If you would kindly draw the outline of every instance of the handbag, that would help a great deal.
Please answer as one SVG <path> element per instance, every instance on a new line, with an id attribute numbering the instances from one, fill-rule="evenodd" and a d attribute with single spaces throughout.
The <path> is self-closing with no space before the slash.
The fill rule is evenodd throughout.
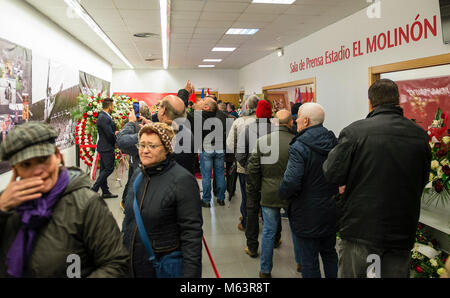
<path id="1" fill-rule="evenodd" d="M 154 267 L 156 272 L 157 278 L 181 278 L 183 274 L 183 259 L 181 251 L 177 250 L 165 255 L 161 258 L 157 259 L 150 244 L 150 240 L 144 226 L 137 200 L 136 196 L 139 185 L 142 179 L 142 173 L 139 173 L 133 185 L 134 189 L 134 200 L 133 205 L 134 213 L 140 237 L 147 252 L 149 256 L 148 260 L 152 263 Z"/>

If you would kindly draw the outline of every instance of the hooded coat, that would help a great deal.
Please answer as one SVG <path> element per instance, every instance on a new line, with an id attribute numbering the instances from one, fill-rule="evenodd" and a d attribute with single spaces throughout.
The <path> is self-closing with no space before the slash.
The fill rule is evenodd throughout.
<path id="1" fill-rule="evenodd" d="M 289 151 L 289 158 L 287 167 L 281 184 L 279 190 L 279 198 L 289 201 L 288 216 L 295 235 L 301 238 L 320 238 L 330 236 L 336 233 L 336 205 L 334 197 L 338 192 L 338 185 L 330 183 L 326 181 L 323 173 L 322 166 L 327 157 L 329 152 L 336 146 L 337 140 L 333 132 L 328 130 L 320 124 L 303 129 L 292 141 Z"/>

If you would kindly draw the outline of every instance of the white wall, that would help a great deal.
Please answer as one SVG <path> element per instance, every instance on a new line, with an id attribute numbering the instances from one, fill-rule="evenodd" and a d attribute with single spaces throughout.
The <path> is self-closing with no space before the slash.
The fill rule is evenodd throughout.
<path id="1" fill-rule="evenodd" d="M 33 101 L 39 100 L 39 92 L 35 92 L 35 88 L 44 83 L 39 75 L 42 71 L 41 67 L 48 67 L 47 63 L 42 63 L 43 59 L 48 58 L 74 68 L 88 73 L 108 81 L 112 80 L 112 68 L 110 64 L 32 7 L 24 1 L 12 0 L 0 0 L 0 9 L 1 13 L 0 22 L 0 37 L 21 46 L 32 50 L 33 64 L 32 74 L 33 94 Z M 66 165 L 75 165 L 75 147 L 66 149 L 62 152 L 65 158 Z M 0 176 L 0 189 L 3 189 L 9 181 L 11 173 L 6 173 Z"/>
<path id="2" fill-rule="evenodd" d="M 317 101 L 327 110 L 325 125 L 337 134 L 346 126 L 352 122 L 365 117 L 368 112 L 368 67 L 442 54 L 450 52 L 450 46 L 443 44 L 438 0 L 381 0 L 381 18 L 368 18 L 367 14 L 365 9 L 315 33 L 285 48 L 283 57 L 279 58 L 275 53 L 265 57 L 241 69 L 239 81 L 239 88 L 245 88 L 245 94 L 260 93 L 263 86 L 289 82 L 313 77 L 317 78 Z M 423 23 L 424 17 L 432 22 L 433 16 L 437 14 L 437 36 L 430 36 L 426 39 L 372 53 L 331 64 L 290 74 L 290 63 L 301 59 L 317 57 L 323 55 L 326 51 L 339 50 L 342 44 L 353 52 L 352 46 L 355 41 L 361 40 L 362 48 L 365 49 L 366 38 L 384 32 L 400 27 L 405 28 L 407 24 L 413 24 L 418 13 L 419 19 Z"/>
<path id="3" fill-rule="evenodd" d="M 180 89 L 184 87 L 186 80 L 190 80 L 194 85 L 197 92 L 203 88 L 210 88 L 211 91 L 217 91 L 224 94 L 235 93 L 239 93 L 239 86 L 238 82 L 239 74 L 239 70 L 222 70 L 218 69 L 210 70 L 197 69 L 189 70 L 121 70 L 114 69 L 112 77 L 112 84 L 111 88 L 112 92 L 136 92 L 175 93 Z"/>

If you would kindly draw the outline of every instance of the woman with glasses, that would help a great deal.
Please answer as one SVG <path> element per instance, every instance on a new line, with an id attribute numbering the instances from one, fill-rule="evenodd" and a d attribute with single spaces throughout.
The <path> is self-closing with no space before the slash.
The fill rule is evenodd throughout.
<path id="1" fill-rule="evenodd" d="M 172 141 L 175 134 L 172 128 L 164 123 L 151 123 L 142 127 L 139 133 L 139 140 L 137 146 L 141 163 L 132 178 L 125 204 L 125 218 L 123 224 L 124 242 L 130 253 L 130 272 L 132 277 L 145 278 L 152 278 L 157 277 L 153 262 L 149 261 L 149 252 L 141 235 L 141 228 L 136 224 L 137 218 L 133 207 L 135 201 L 149 242 L 157 262 L 164 256 L 180 251 L 182 258 L 182 278 L 201 278 L 202 246 L 202 220 L 200 194 L 198 184 L 194 176 L 176 162 L 173 157 Z"/>

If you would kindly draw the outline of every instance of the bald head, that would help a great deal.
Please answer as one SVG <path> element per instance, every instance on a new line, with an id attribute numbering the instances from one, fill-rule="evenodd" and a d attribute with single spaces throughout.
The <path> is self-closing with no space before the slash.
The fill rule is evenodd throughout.
<path id="1" fill-rule="evenodd" d="M 292 117 L 291 112 L 290 112 L 287 110 L 281 110 L 277 112 L 275 116 L 278 120 L 279 118 L 279 125 L 281 126 L 285 126 L 289 127 L 292 126 Z"/>
<path id="2" fill-rule="evenodd" d="M 298 111 L 298 116 L 297 120 L 298 132 L 308 127 L 323 124 L 325 118 L 325 114 L 324 110 L 322 106 L 316 103 L 306 103 L 301 105 Z"/>
<path id="3" fill-rule="evenodd" d="M 164 119 L 167 118 L 167 120 L 173 120 L 181 117 L 185 117 L 185 105 L 183 101 L 177 96 L 173 95 L 169 95 L 165 97 L 164 97 L 161 103 L 161 107 L 165 108 L 164 109 L 163 112 L 160 108 L 161 113 L 158 113 L 158 117 L 160 121 L 165 122 Z"/>

